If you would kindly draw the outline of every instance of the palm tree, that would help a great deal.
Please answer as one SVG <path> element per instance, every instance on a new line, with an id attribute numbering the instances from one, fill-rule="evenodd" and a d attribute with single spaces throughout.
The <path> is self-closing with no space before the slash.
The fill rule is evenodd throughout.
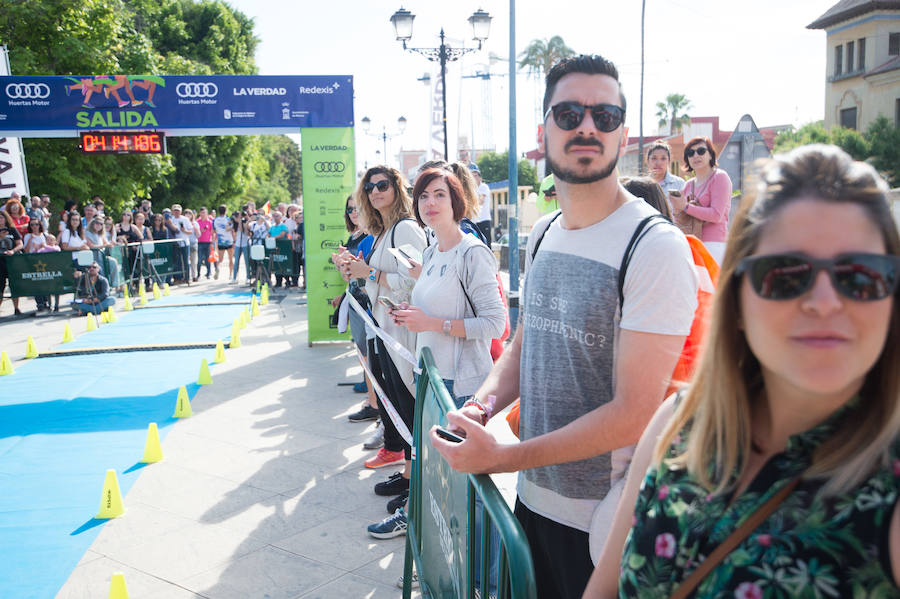
<path id="1" fill-rule="evenodd" d="M 520 68 L 527 68 L 530 74 L 536 77 L 542 77 L 561 59 L 575 55 L 575 51 L 566 45 L 563 39 L 557 35 L 546 40 L 542 39 L 533 39 L 518 56 Z"/>
<path id="2" fill-rule="evenodd" d="M 661 128 L 670 125 L 670 135 L 680 131 L 684 126 L 690 124 L 690 118 L 686 111 L 692 108 L 691 103 L 684 94 L 670 94 L 666 97 L 665 102 L 657 102 L 656 106 L 657 110 L 656 115 L 659 120 L 657 125 Z"/>

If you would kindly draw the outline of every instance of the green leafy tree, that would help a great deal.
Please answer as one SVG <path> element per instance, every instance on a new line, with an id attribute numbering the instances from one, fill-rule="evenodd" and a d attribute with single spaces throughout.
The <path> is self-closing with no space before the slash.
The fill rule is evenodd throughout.
<path id="1" fill-rule="evenodd" d="M 509 174 L 509 167 L 508 162 L 509 158 L 508 151 L 503 153 L 489 152 L 482 153 L 478 158 L 477 163 L 480 171 L 485 182 L 490 183 L 508 180 Z M 536 172 L 532 164 L 527 159 L 521 159 L 518 163 L 518 185 L 523 186 L 528 185 L 533 187 L 536 183 Z"/>
<path id="2" fill-rule="evenodd" d="M 253 54 L 258 43 L 251 19 L 219 0 L 0 0 L 0 42 L 9 45 L 12 73 L 24 75 L 161 74 L 251 74 L 256 72 Z M 59 205 L 66 199 L 83 201 L 95 193 L 101 195 L 114 213 L 132 203 L 134 198 L 152 197 L 156 206 L 176 202 L 193 207 L 223 202 L 236 205 L 252 184 L 261 184 L 265 169 L 255 174 L 250 157 L 260 142 L 255 137 L 182 137 L 168 139 L 168 156 L 87 156 L 80 153 L 72 139 L 28 139 L 24 141 L 30 187 L 36 193 L 48 193 Z"/>
<path id="3" fill-rule="evenodd" d="M 254 155 L 253 169 L 256 179 L 246 194 L 259 204 L 269 201 L 273 204 L 280 202 L 288 202 L 301 196 L 301 159 L 299 147 L 288 136 L 261 136 Z"/>
<path id="4" fill-rule="evenodd" d="M 657 102 L 656 106 L 657 110 L 656 115 L 658 119 L 658 125 L 661 129 L 668 124 L 670 127 L 670 133 L 674 134 L 682 130 L 684 126 L 690 124 L 690 118 L 686 111 L 690 110 L 692 107 L 691 103 L 684 94 L 673 93 L 666 96 L 665 102 Z"/>
<path id="5" fill-rule="evenodd" d="M 544 77 L 554 65 L 562 59 L 576 55 L 575 51 L 566 45 L 562 37 L 557 35 L 547 39 L 533 39 L 518 56 L 518 64 L 520 68 L 527 69 L 530 74 L 536 77 Z"/>
<path id="6" fill-rule="evenodd" d="M 900 187 L 900 128 L 893 126 L 886 117 L 882 115 L 877 118 L 869 127 L 865 133 L 869 143 L 871 156 L 870 160 L 874 167 L 885 176 L 892 187 Z"/>
<path id="7" fill-rule="evenodd" d="M 773 149 L 774 153 L 782 153 L 799 146 L 813 144 L 833 144 L 841 148 L 857 160 L 864 160 L 870 156 L 869 144 L 863 135 L 856 131 L 839 127 L 833 127 L 830 131 L 825 128 L 822 122 L 809 123 L 795 130 L 793 127 L 782 132 L 776 137 Z"/>

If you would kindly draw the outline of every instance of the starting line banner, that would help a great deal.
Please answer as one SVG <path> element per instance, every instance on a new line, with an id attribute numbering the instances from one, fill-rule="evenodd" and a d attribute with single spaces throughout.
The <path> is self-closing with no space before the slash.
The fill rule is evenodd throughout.
<path id="1" fill-rule="evenodd" d="M 71 76 L 0 76 L 0 131 L 12 133 L 19 137 L 70 137 L 82 132 L 102 130 L 163 130 L 168 136 L 191 135 L 215 135 L 261 133 L 251 129 L 266 129 L 265 133 L 296 133 L 298 129 L 312 127 L 349 127 L 353 125 L 353 88 L 351 76 L 169 75 L 75 75 Z"/>

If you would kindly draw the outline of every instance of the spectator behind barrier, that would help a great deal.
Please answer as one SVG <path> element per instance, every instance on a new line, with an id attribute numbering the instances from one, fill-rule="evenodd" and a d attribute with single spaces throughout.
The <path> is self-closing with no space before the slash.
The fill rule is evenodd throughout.
<path id="1" fill-rule="evenodd" d="M 76 251 L 90 249 L 90 247 L 85 239 L 84 230 L 82 224 L 82 220 L 77 211 L 73 210 L 66 215 L 65 222 L 65 228 L 60 236 L 60 246 L 62 250 L 71 251 Z"/>
<path id="2" fill-rule="evenodd" d="M 2 305 L 3 298 L 6 288 L 8 273 L 6 261 L 7 257 L 19 252 L 23 249 L 23 242 L 16 229 L 13 225 L 8 214 L 4 211 L 0 210 L 0 305 Z M 19 297 L 12 297 L 15 315 L 21 314 L 19 307 Z"/>

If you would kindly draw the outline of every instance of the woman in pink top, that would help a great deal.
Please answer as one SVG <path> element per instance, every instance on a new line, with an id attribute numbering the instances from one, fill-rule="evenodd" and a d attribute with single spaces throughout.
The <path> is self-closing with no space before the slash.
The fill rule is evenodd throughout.
<path id="1" fill-rule="evenodd" d="M 211 267 L 209 260 L 210 248 L 212 240 L 213 230 L 213 220 L 209 216 L 206 206 L 200 208 L 199 213 L 199 217 L 196 222 L 199 227 L 200 233 L 198 239 L 199 266 L 197 270 L 197 275 L 199 278 L 201 266 L 206 265 L 206 278 L 209 279 Z"/>
<path id="2" fill-rule="evenodd" d="M 695 176 L 686 183 L 681 197 L 672 197 L 672 207 L 677 212 L 683 211 L 690 216 L 703 221 L 701 240 L 718 263 L 721 263 L 725 248 L 731 202 L 732 183 L 727 173 L 717 168 L 716 151 L 710 139 L 706 137 L 695 137 L 686 144 L 684 152 L 685 169 L 689 172 L 693 172 Z"/>

